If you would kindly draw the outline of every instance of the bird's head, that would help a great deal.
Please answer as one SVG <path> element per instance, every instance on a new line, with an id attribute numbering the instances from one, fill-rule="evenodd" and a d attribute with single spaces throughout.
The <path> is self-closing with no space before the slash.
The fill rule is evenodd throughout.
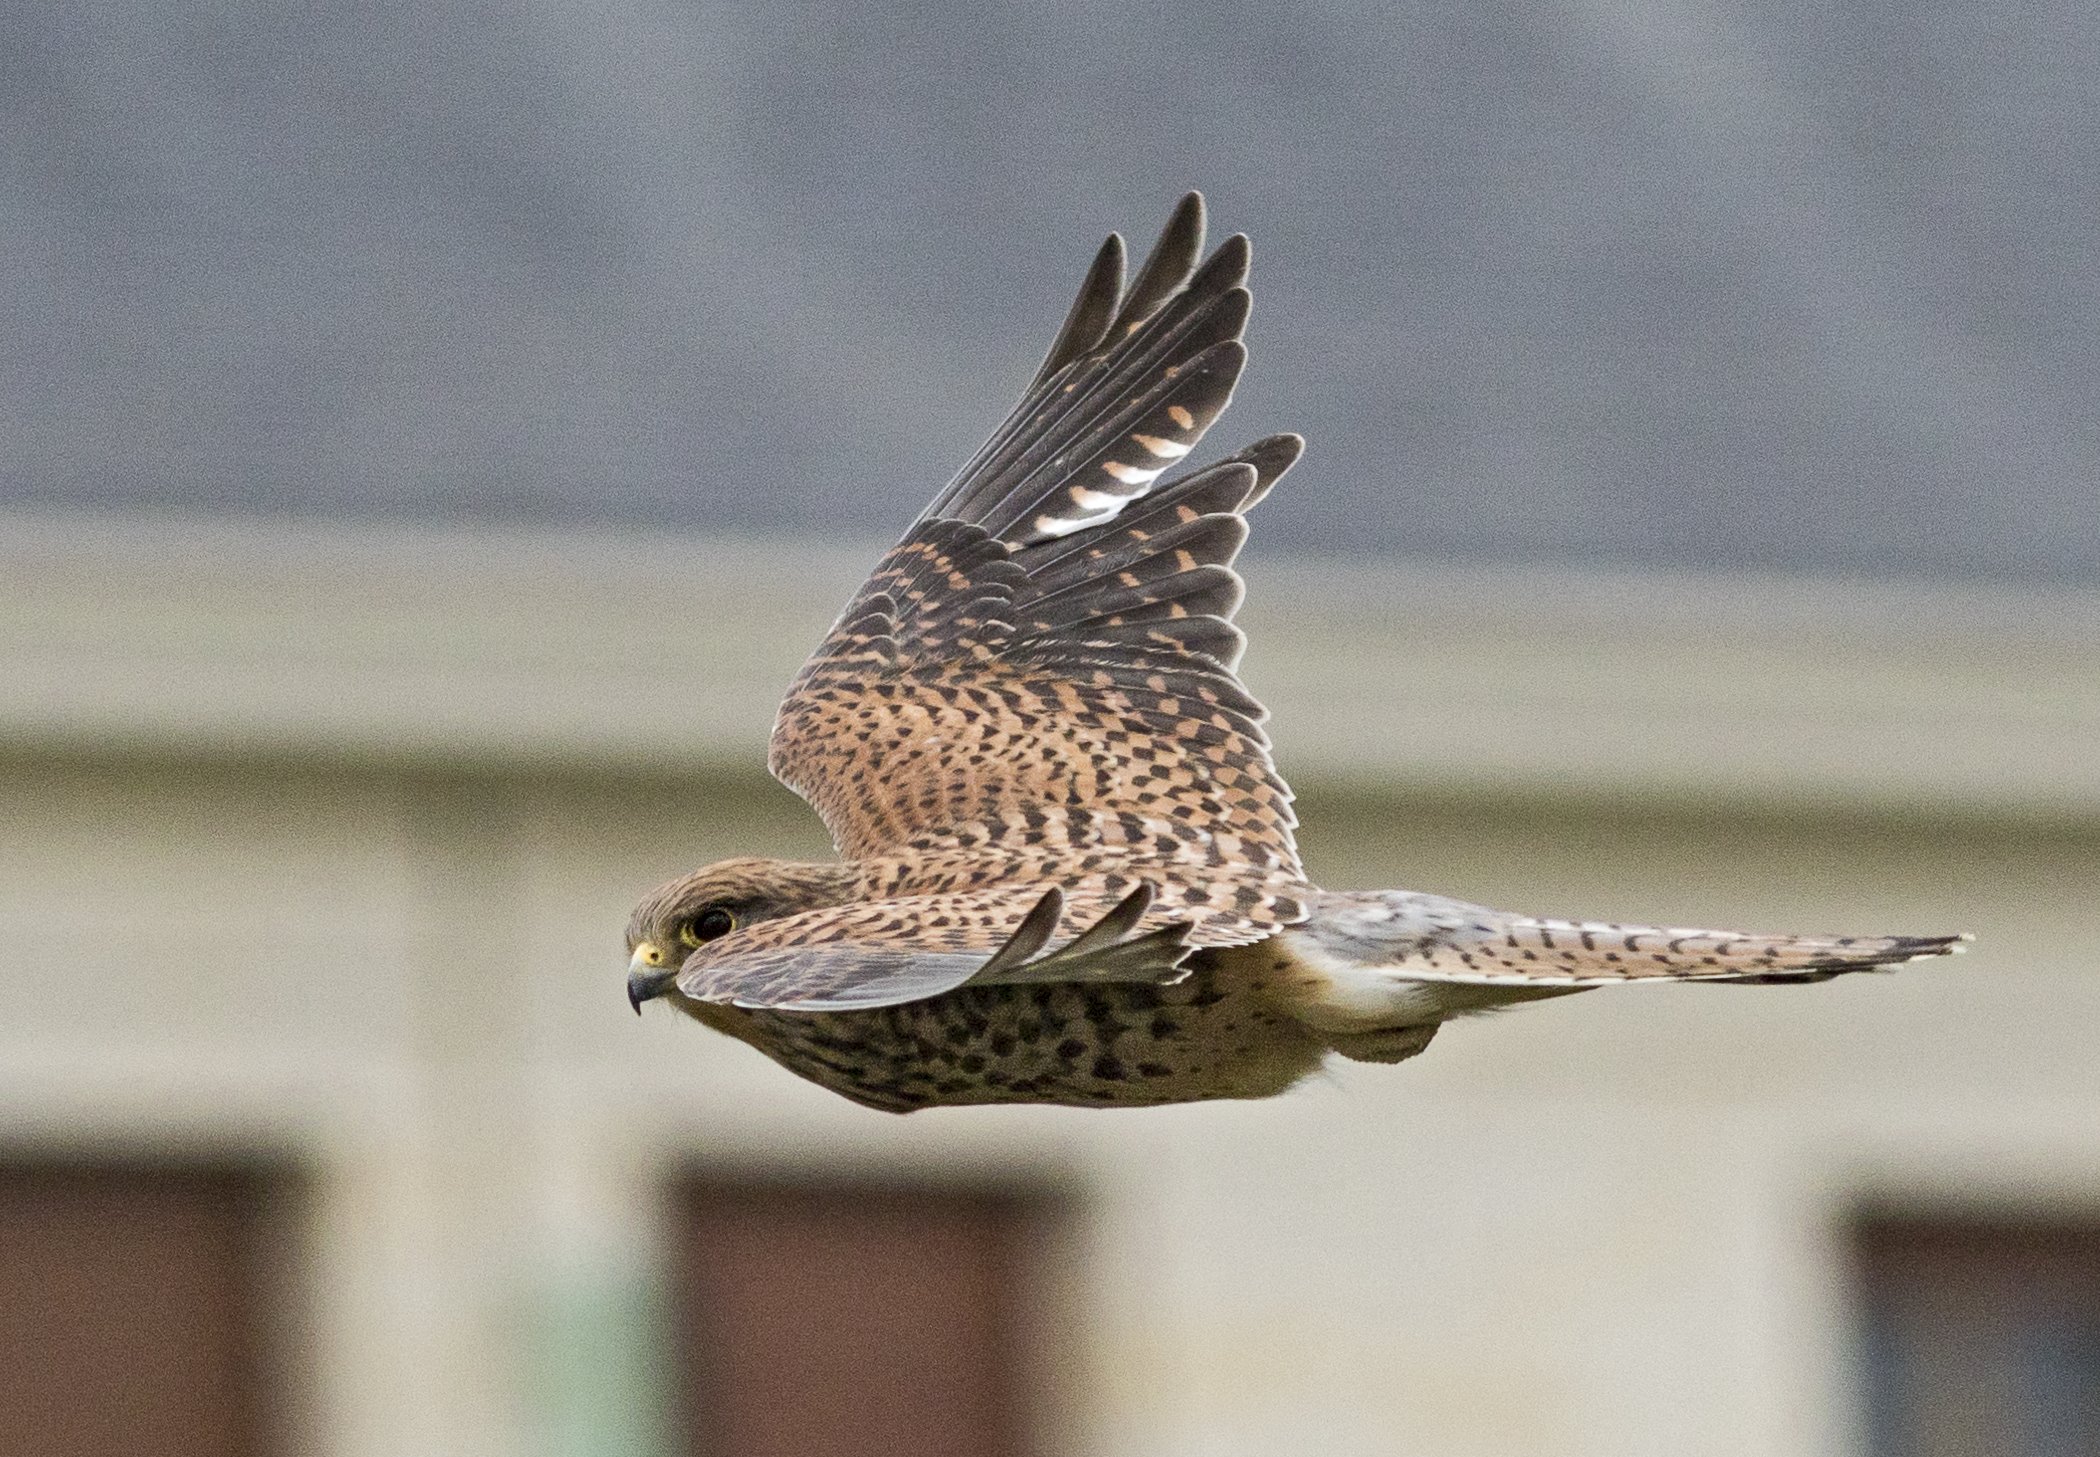
<path id="1" fill-rule="evenodd" d="M 720 861 L 662 885 L 643 898 L 631 916 L 625 939 L 630 956 L 628 994 L 637 1013 L 642 1003 L 665 992 L 692 951 L 756 923 L 841 904 L 851 897 L 856 877 L 851 865 L 779 861 L 754 856 Z"/>

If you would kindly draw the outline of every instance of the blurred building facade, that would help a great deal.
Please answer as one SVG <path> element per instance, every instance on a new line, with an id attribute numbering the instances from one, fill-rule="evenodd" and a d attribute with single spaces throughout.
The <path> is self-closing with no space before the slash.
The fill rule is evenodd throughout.
<path id="1" fill-rule="evenodd" d="M 955 1110 L 895 1118 L 854 1108 L 671 1015 L 628 1013 L 619 932 L 640 891 L 723 853 L 823 854 L 815 819 L 760 772 L 773 701 L 873 551 L 550 531 L 234 525 L 17 513 L 0 524 L 0 1237 L 20 1296 L 0 1301 L 0 1451 L 103 1451 L 181 1430 L 183 1450 L 342 1454 L 1001 1452 L 1100 1457 L 1958 1454 L 2089 1450 L 2100 1327 L 2079 1282 L 2100 1236 L 2100 961 L 2091 926 L 2100 866 L 2100 600 L 2069 591 L 1254 562 L 1247 678 L 1272 705 L 1280 760 L 1299 786 L 1309 866 L 1328 885 L 1409 885 L 1535 911 L 1778 929 L 1978 933 L 1966 960 L 1810 988 L 1605 991 L 1446 1029 L 1424 1058 L 1393 1070 L 1347 1065 L 1272 1103 L 1155 1111 Z"/>
<path id="2" fill-rule="evenodd" d="M 2100 973 L 2088 923 L 2100 874 L 2100 386 L 2095 7 L 1566 5 L 930 6 L 379 4 L 319 11 L 215 0 L 178 8 L 19 7 L 0 21 L 0 654 L 0 1457 L 141 1450 L 342 1454 L 1028 1452 L 1077 1457 L 1554 1453 L 2051 1457 L 2100 1450 L 2100 1092 L 2091 1073 Z M 809 544 L 903 521 L 1004 408 L 1102 232 L 1144 235 L 1191 185 L 1257 245 L 1255 356 L 1228 438 L 1303 429 L 1317 452 L 1261 515 L 1246 621 L 1314 874 L 1332 884 L 1413 885 L 1529 909 L 1774 928 L 1978 932 L 1967 961 L 1809 989 L 1599 993 L 1447 1030 L 1418 1064 L 1343 1068 L 1272 1104 L 1120 1116 L 1049 1110 L 866 1114 L 620 993 L 619 930 L 641 889 L 724 852 L 821 853 L 815 821 L 759 771 L 774 698 L 872 554 Z"/>

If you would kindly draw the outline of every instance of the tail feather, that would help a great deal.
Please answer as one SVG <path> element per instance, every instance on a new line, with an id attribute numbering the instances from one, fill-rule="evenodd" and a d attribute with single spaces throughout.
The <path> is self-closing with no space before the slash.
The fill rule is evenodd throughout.
<path id="1" fill-rule="evenodd" d="M 1938 936 L 1841 937 L 1747 933 L 1545 918 L 1511 918 L 1499 937 L 1491 938 L 1489 970 L 1517 967 L 1519 979 L 1591 985 L 1654 979 L 1703 980 L 1742 984 L 1819 981 L 1849 972 L 1886 969 L 1909 962 L 1963 951 L 1968 935 Z"/>
<path id="2" fill-rule="evenodd" d="M 1310 938 L 1323 958 L 1406 980 L 1515 987 L 1572 988 L 1655 981 L 1697 981 L 1740 984 L 1822 981 L 1849 972 L 1876 970 L 1962 951 L 1969 935 L 1861 937 L 1762 934 L 1512 915 L 1449 899 L 1407 892 L 1326 893 L 1298 934 Z"/>

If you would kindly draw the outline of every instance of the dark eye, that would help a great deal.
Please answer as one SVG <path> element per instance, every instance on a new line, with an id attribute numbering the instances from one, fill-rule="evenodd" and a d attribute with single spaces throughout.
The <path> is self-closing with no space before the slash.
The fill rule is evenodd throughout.
<path id="1" fill-rule="evenodd" d="M 680 929 L 680 939 L 692 947 L 721 937 L 736 929 L 736 917 L 729 911 L 720 907 L 710 907 L 683 924 Z"/>

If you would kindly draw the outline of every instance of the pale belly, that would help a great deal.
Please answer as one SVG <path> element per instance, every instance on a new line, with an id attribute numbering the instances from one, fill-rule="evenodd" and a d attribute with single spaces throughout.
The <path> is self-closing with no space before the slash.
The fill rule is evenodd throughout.
<path id="1" fill-rule="evenodd" d="M 1258 946 L 1197 953 L 1188 977 L 1172 986 L 1064 984 L 967 988 L 917 1003 L 868 1011 L 804 1014 L 682 1005 L 697 1018 L 758 1048 L 797 1074 L 871 1107 L 902 1112 L 930 1106 L 1006 1103 L 1041 1103 L 1102 1107 L 1272 1096 L 1319 1067 L 1329 1041 L 1294 1018 L 1278 994 L 1276 960 L 1270 949 Z"/>

